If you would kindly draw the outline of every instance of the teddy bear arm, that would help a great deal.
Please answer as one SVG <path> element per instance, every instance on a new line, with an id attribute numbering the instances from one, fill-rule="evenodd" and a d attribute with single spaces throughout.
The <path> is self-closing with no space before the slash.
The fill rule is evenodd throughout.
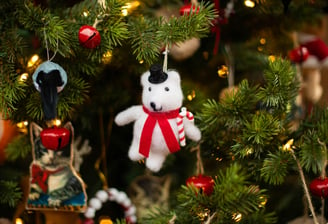
<path id="1" fill-rule="evenodd" d="M 187 121 L 185 122 L 184 123 L 184 127 L 186 136 L 190 139 L 196 142 L 200 141 L 201 137 L 201 133 L 197 126 L 195 126 L 193 122 Z"/>
<path id="2" fill-rule="evenodd" d="M 140 106 L 133 106 L 123 111 L 116 115 L 115 119 L 114 120 L 117 125 L 122 126 L 126 125 L 137 120 L 140 116 L 142 112 L 142 107 Z"/>

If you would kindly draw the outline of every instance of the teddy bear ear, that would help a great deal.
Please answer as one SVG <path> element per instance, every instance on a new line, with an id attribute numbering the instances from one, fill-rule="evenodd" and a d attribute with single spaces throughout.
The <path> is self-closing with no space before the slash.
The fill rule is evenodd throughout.
<path id="1" fill-rule="evenodd" d="M 148 78 L 150 74 L 150 73 L 151 72 L 147 71 L 143 73 L 140 80 L 142 88 L 143 87 L 148 83 Z"/>
<path id="2" fill-rule="evenodd" d="M 180 76 L 178 72 L 174 70 L 170 70 L 169 72 L 168 70 L 168 74 L 169 80 L 170 80 L 172 81 L 180 84 L 181 80 Z"/>

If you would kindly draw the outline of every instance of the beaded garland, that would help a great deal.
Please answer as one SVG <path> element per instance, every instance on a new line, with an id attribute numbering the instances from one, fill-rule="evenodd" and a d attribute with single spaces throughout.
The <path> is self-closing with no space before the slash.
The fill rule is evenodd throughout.
<path id="1" fill-rule="evenodd" d="M 96 194 L 96 196 L 90 199 L 88 205 L 88 206 L 84 214 L 85 218 L 84 224 L 89 224 L 94 223 L 93 219 L 95 216 L 96 211 L 102 208 L 102 204 L 108 201 L 112 201 L 116 202 L 120 205 L 121 205 L 124 210 L 125 218 L 127 223 L 132 224 L 133 224 L 137 222 L 136 212 L 136 208 L 128 197 L 125 192 L 119 191 L 114 188 L 110 188 L 106 190 L 99 190 Z"/>

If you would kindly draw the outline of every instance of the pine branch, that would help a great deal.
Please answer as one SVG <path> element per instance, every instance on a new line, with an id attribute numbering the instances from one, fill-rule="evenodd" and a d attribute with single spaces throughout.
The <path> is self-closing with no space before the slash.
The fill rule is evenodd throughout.
<path id="1" fill-rule="evenodd" d="M 237 131 L 243 126 L 255 109 L 258 100 L 256 96 L 256 91 L 257 87 L 250 87 L 247 80 L 243 80 L 238 86 L 238 90 L 235 91 L 234 94 L 227 94 L 219 103 L 215 100 L 209 100 L 204 104 L 201 112 L 198 116 L 201 121 L 201 128 L 206 134 L 213 133 L 214 130 L 211 128 L 221 128 L 225 130 L 232 130 Z"/>
<path id="2" fill-rule="evenodd" d="M 284 129 L 282 128 L 280 120 L 274 117 L 266 111 L 260 111 L 252 117 L 251 121 L 246 121 L 244 128 L 240 137 L 236 141 L 237 143 L 232 148 L 236 155 L 242 156 L 242 158 L 250 154 L 254 155 L 256 158 L 260 158 L 261 154 L 269 152 L 272 147 L 274 142 L 278 135 L 282 133 Z"/>
<path id="3" fill-rule="evenodd" d="M 264 180 L 270 184 L 276 185 L 281 184 L 283 183 L 291 165 L 292 165 L 291 160 L 290 154 L 285 151 L 281 150 L 280 150 L 275 153 L 269 153 L 267 157 L 267 158 L 264 159 L 263 166 L 261 169 L 261 176 Z"/>
<path id="4" fill-rule="evenodd" d="M 175 213 L 171 211 L 166 211 L 161 208 L 154 208 L 150 210 L 148 215 L 140 220 L 140 223 L 149 224 L 159 224 L 166 223 L 171 224 L 170 221 L 175 215 Z M 175 222 L 171 223 L 173 224 L 177 223 Z"/>
<path id="5" fill-rule="evenodd" d="M 27 2 L 25 5 L 25 10 L 18 10 L 18 18 L 20 23 L 27 29 L 36 33 L 43 41 L 43 45 L 45 48 L 48 46 L 49 51 L 56 52 L 64 56 L 70 55 L 71 51 L 70 44 L 71 40 L 67 22 L 61 19 L 57 16 L 52 14 L 49 10 L 43 10 L 39 7 L 34 6 L 32 2 Z"/>
<path id="6" fill-rule="evenodd" d="M 10 142 L 5 150 L 7 158 L 7 160 L 11 162 L 15 162 L 18 159 L 23 159 L 30 155 L 32 151 L 29 137 L 25 135 L 19 135 L 19 136 L 15 138 Z"/>
<path id="7" fill-rule="evenodd" d="M 17 110 L 17 106 L 16 103 L 25 98 L 26 94 L 25 90 L 26 84 L 23 82 L 19 81 L 19 78 L 17 73 L 13 71 L 14 67 L 12 64 L 8 64 L 5 66 L 1 65 L 0 80 L 1 97 L 0 98 L 0 111 L 3 115 L 5 119 L 10 118 L 11 113 Z"/>
<path id="8" fill-rule="evenodd" d="M 182 186 L 181 192 L 177 195 L 179 204 L 178 208 L 175 210 L 176 218 L 176 223 L 201 223 L 202 219 L 203 219 L 202 214 L 206 217 L 212 216 L 213 223 L 232 223 L 236 222 L 234 218 L 236 214 L 241 214 L 242 218 L 247 220 L 247 216 L 260 212 L 263 208 L 263 203 L 266 197 L 265 190 L 259 189 L 257 186 L 253 185 L 247 180 L 249 176 L 246 173 L 238 164 L 232 164 L 224 171 L 220 171 L 216 177 L 213 193 L 209 196 L 202 193 L 192 186 Z M 273 223 L 273 216 L 268 214 L 265 223 Z M 187 210 L 189 214 L 185 214 Z"/>
<path id="9" fill-rule="evenodd" d="M 302 125 L 303 130 L 303 134 L 301 138 L 297 143 L 299 149 L 298 154 L 301 165 L 305 168 L 306 171 L 311 171 L 316 174 L 320 173 L 324 168 L 325 161 L 327 158 L 327 154 L 325 149 L 321 142 L 327 142 L 328 138 L 328 126 L 327 122 L 328 116 L 328 110 L 325 108 L 316 108 L 310 117 Z"/>
<path id="10" fill-rule="evenodd" d="M 162 22 L 161 19 L 155 19 L 139 18 L 129 22 L 129 29 L 131 37 L 131 45 L 133 50 L 133 54 L 135 54 L 138 61 L 146 60 L 150 64 L 158 57 L 160 48 L 162 43 L 158 39 L 156 36 L 156 31 L 157 33 L 158 29 Z"/>
<path id="11" fill-rule="evenodd" d="M 303 140 L 300 145 L 299 157 L 301 165 L 305 168 L 306 171 L 311 171 L 316 174 L 319 174 L 324 167 L 323 166 L 324 162 L 327 158 L 326 159 L 326 154 L 321 146 L 318 141 L 319 139 L 318 133 L 312 130 L 313 131 L 309 131 L 304 135 Z"/>
<path id="12" fill-rule="evenodd" d="M 209 29 L 213 20 L 217 16 L 212 4 L 208 3 L 200 3 L 198 13 L 192 13 L 189 15 L 184 15 L 177 18 L 173 17 L 166 21 L 161 17 L 156 19 L 152 18 L 138 18 L 134 23 L 133 21 L 129 22 L 130 37 L 134 54 L 139 61 L 143 60 L 150 64 L 154 62 L 159 54 L 160 48 L 167 45 L 170 46 L 175 43 L 181 42 L 193 37 L 204 37 L 209 31 Z"/>
<path id="13" fill-rule="evenodd" d="M 19 187 L 17 182 L 11 181 L 0 180 L 0 204 L 6 204 L 10 206 L 11 207 L 15 207 L 15 206 L 20 198 L 22 197 L 22 193 Z"/>
<path id="14" fill-rule="evenodd" d="M 115 222 L 112 223 L 116 224 L 128 224 L 126 220 L 124 219 L 116 219 Z"/>
<path id="15" fill-rule="evenodd" d="M 273 110 L 273 113 L 281 116 L 287 112 L 287 106 L 294 102 L 295 98 L 298 93 L 298 88 L 299 84 L 296 78 L 296 73 L 294 69 L 291 65 L 289 61 L 279 58 L 273 62 L 269 61 L 268 67 L 264 72 L 264 77 L 266 81 L 265 86 L 261 88 L 258 94 L 259 98 L 263 101 L 263 105 L 269 109 Z"/>
<path id="16" fill-rule="evenodd" d="M 265 223 L 269 224 L 270 223 L 277 223 L 277 218 L 274 212 L 267 213 L 264 209 L 261 210 L 248 215 L 247 217 L 240 219 L 242 220 L 238 223 L 245 224 L 252 224 Z"/>

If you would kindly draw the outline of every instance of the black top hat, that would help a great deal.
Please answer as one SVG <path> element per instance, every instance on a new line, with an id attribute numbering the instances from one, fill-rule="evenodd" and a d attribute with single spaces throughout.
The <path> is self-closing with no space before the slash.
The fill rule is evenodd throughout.
<path id="1" fill-rule="evenodd" d="M 154 84 L 158 84 L 164 82 L 168 77 L 168 75 L 164 72 L 163 71 L 162 66 L 158 64 L 155 64 L 151 66 L 149 70 L 150 71 L 150 75 L 148 79 L 149 82 Z"/>

